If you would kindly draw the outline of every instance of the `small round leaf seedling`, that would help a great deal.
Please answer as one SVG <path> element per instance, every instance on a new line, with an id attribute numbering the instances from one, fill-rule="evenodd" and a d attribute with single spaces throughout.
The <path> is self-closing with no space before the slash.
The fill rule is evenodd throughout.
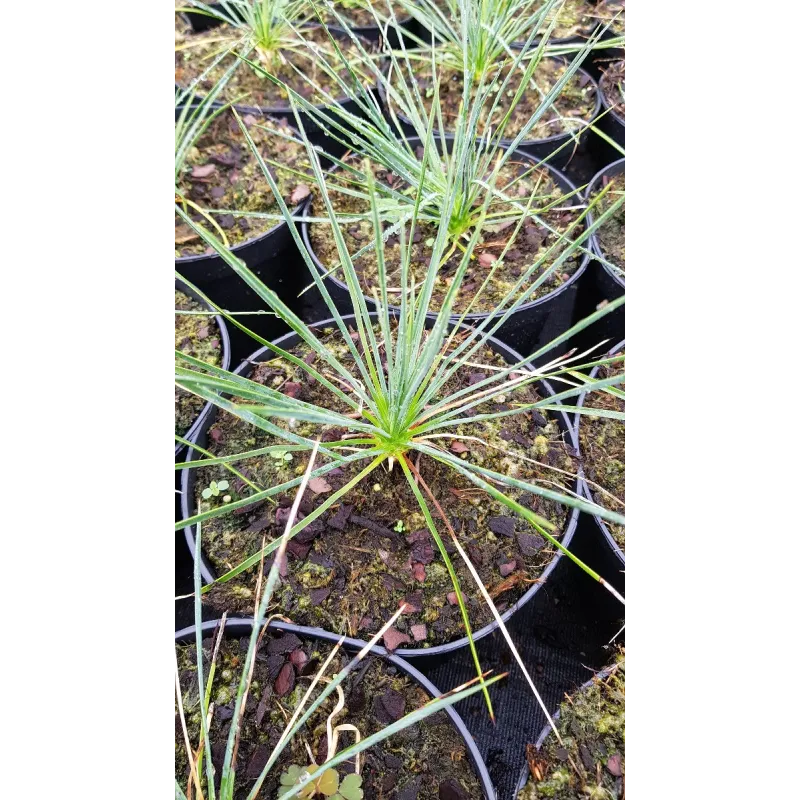
<path id="1" fill-rule="evenodd" d="M 227 490 L 229 487 L 229 483 L 226 479 L 219 481 L 212 481 L 209 486 L 202 490 L 202 498 L 207 500 L 213 497 L 219 496 L 221 492 Z M 228 499 L 224 502 L 230 502 L 230 495 L 225 495 Z"/>
<path id="2" fill-rule="evenodd" d="M 363 800 L 362 780 L 361 776 L 354 774 L 347 775 L 341 783 L 338 774 L 335 769 L 329 768 L 318 778 L 307 785 L 297 796 L 306 799 L 320 796 L 336 800 Z M 310 768 L 292 764 L 281 776 L 280 781 L 279 798 L 288 793 L 290 789 L 297 785 L 317 768 L 317 764 L 311 764 Z"/>

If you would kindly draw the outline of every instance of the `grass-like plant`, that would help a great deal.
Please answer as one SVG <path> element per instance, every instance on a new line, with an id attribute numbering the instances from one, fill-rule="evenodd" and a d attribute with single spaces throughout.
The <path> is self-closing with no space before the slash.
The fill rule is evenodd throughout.
<path id="1" fill-rule="evenodd" d="M 201 48 L 205 68 L 185 89 L 190 90 L 217 74 L 226 60 L 231 59 L 240 67 L 243 63 L 232 57 L 233 52 L 250 57 L 261 67 L 273 73 L 286 66 L 304 82 L 315 70 L 314 63 L 317 58 L 325 57 L 326 44 L 317 42 L 309 34 L 309 25 L 323 21 L 320 11 L 312 0 L 220 0 L 211 4 L 199 0 L 187 0 L 188 6 L 182 10 L 206 16 L 222 24 L 196 37 L 189 36 L 176 43 L 176 52 Z M 351 56 L 351 70 L 356 67 Z"/>
<path id="2" fill-rule="evenodd" d="M 230 31 L 219 36 L 220 46 L 226 49 L 238 42 L 245 43 L 253 48 L 257 57 L 265 66 L 270 67 L 281 57 L 281 51 L 302 48 L 305 44 L 294 35 L 294 28 L 309 18 L 310 8 L 307 0 L 219 0 L 211 4 L 195 0 L 188 0 L 189 4 L 185 10 L 204 15 L 230 26 Z"/>
<path id="3" fill-rule="evenodd" d="M 186 213 L 190 207 L 207 221 L 220 236 L 225 247 L 229 244 L 224 231 L 209 212 L 188 198 L 180 187 L 180 178 L 186 166 L 186 159 L 191 149 L 215 119 L 227 109 L 229 105 L 219 103 L 218 99 L 227 84 L 237 65 L 233 64 L 223 74 L 209 93 L 199 99 L 194 90 L 186 91 L 176 90 L 175 101 L 175 195 L 176 201 Z"/>
<path id="4" fill-rule="evenodd" d="M 520 49 L 539 39 L 548 40 L 558 35 L 559 16 L 565 8 L 565 0 L 397 0 L 397 4 L 418 22 L 422 31 L 421 35 L 410 35 L 421 46 L 436 46 L 443 54 L 442 63 L 454 68 L 473 73 L 478 78 L 485 74 L 494 72 L 515 48 Z M 547 55 L 570 53 L 577 51 L 575 45 L 548 42 L 546 48 Z M 595 41 L 592 46 L 603 48 L 618 46 L 622 37 L 613 40 Z"/>
<path id="5" fill-rule="evenodd" d="M 311 162 L 314 182 L 324 214 L 315 218 L 331 226 L 338 255 L 338 266 L 354 311 L 359 350 L 302 242 L 290 209 L 284 202 L 265 159 L 253 149 L 290 230 L 347 349 L 348 363 L 343 363 L 298 316 L 211 233 L 178 208 L 177 212 L 203 238 L 325 364 L 321 370 L 277 346 L 272 350 L 322 385 L 348 412 L 291 398 L 269 387 L 177 354 L 184 366 L 176 369 L 177 384 L 274 437 L 280 445 L 221 458 L 202 458 L 183 466 L 194 468 L 218 463 L 233 472 L 235 463 L 279 448 L 299 454 L 312 449 L 313 441 L 292 431 L 286 421 L 299 420 L 320 429 L 343 428 L 356 435 L 319 446 L 326 463 L 312 472 L 318 478 L 343 465 L 358 465 L 360 472 L 291 528 L 294 537 L 382 465 L 401 470 L 418 504 L 452 582 L 477 671 L 481 674 L 463 592 L 445 541 L 449 539 L 497 621 L 537 698 L 538 693 L 469 557 L 415 464 L 418 458 L 431 458 L 463 477 L 524 520 L 618 598 L 617 591 L 553 537 L 554 524 L 518 502 L 513 495 L 524 491 L 623 525 L 625 519 L 571 493 L 497 472 L 459 458 L 444 445 L 462 424 L 478 425 L 535 409 L 615 416 L 619 413 L 562 404 L 584 391 L 606 391 L 624 381 L 624 373 L 602 380 L 587 380 L 581 373 L 622 359 L 573 354 L 547 361 L 547 354 L 624 302 L 624 297 L 612 302 L 532 354 L 467 388 L 450 393 L 444 388 L 453 375 L 486 347 L 486 337 L 497 331 L 567 259 L 585 250 L 588 237 L 623 204 L 620 197 L 591 222 L 586 212 L 535 261 L 505 293 L 491 315 L 463 335 L 450 318 L 462 320 L 474 302 L 473 295 L 465 311 L 453 312 L 485 231 L 496 225 L 509 225 L 510 239 L 475 295 L 488 285 L 523 223 L 532 218 L 541 223 L 534 190 L 525 203 L 497 189 L 499 171 L 578 66 L 581 55 L 571 63 L 532 119 L 508 147 L 501 147 L 503 123 L 493 130 L 479 127 L 481 109 L 492 102 L 503 79 L 485 75 L 465 89 L 463 110 L 449 146 L 433 130 L 443 131 L 435 86 L 432 110 L 426 114 L 413 81 L 391 81 L 374 65 L 373 76 L 393 97 L 403 99 L 424 148 L 420 158 L 404 135 L 398 136 L 367 87 L 351 72 L 339 77 L 333 63 L 322 62 L 360 109 L 354 114 L 328 95 L 329 109 L 320 111 L 286 86 L 290 102 L 366 158 L 366 169 L 355 169 L 346 161 L 337 162 L 342 174 L 323 173 L 318 154 L 308 141 L 299 112 L 295 116 Z M 330 197 L 333 190 L 354 194 L 367 204 L 362 218 L 371 224 L 373 239 L 358 253 L 349 253 Z M 281 494 L 301 482 L 295 479 L 264 489 L 254 489 L 250 495 L 222 506 L 205 509 L 175 527 L 199 523 Z M 481 411 L 481 407 L 546 378 L 559 382 L 560 391 L 535 403 L 520 403 L 505 411 Z M 371 297 L 377 312 L 371 316 L 353 261 L 366 249 L 374 250 L 379 280 Z M 422 222 L 434 222 L 436 233 L 427 263 L 412 269 L 414 231 Z M 430 320 L 435 282 L 442 265 L 454 258 L 457 264 L 432 324 Z M 280 546 L 276 539 L 216 579 L 225 584 Z M 400 237 L 401 273 L 388 280 L 385 239 L 390 235 Z M 402 192 L 391 182 L 376 183 L 370 162 L 404 179 Z M 523 65 L 524 50 L 508 54 L 514 69 L 532 70 L 533 58 Z M 268 344 L 227 311 L 219 312 L 261 345 Z M 390 68 L 397 68 L 406 51 L 388 54 Z M 543 56 L 546 35 L 533 51 L 535 59 Z M 249 61 L 268 80 L 275 78 L 255 61 Z"/>
<path id="6" fill-rule="evenodd" d="M 288 516 L 284 532 L 277 543 L 278 552 L 262 590 L 261 577 L 256 591 L 257 608 L 239 683 L 228 735 L 226 739 L 218 792 L 216 772 L 210 756 L 212 744 L 210 740 L 210 702 L 215 672 L 215 658 L 225 627 L 224 615 L 218 628 L 206 680 L 204 663 L 200 569 L 201 525 L 197 525 L 197 546 L 194 571 L 195 599 L 195 635 L 197 678 L 200 706 L 200 740 L 195 749 L 190 742 L 183 709 L 182 694 L 176 662 L 176 701 L 190 770 L 189 785 L 186 790 L 175 780 L 175 799 L 183 800 L 193 796 L 199 800 L 233 800 L 236 780 L 237 755 L 241 724 L 253 675 L 256 651 L 268 623 L 267 614 L 278 580 L 279 566 L 298 514 L 299 506 L 312 474 L 319 442 L 312 443 L 309 461 Z M 361 738 L 354 744 L 337 752 L 334 742 L 329 742 L 330 754 L 324 764 L 303 769 L 291 769 L 282 775 L 280 797 L 285 800 L 295 797 L 311 797 L 318 788 L 328 797 L 339 789 L 342 800 L 358 800 L 362 795 L 358 781 L 351 775 L 340 784 L 335 767 L 377 743 L 476 692 L 480 687 L 472 681 L 431 701 L 369 737 Z M 402 608 L 338 673 L 328 678 L 324 676 L 341 645 L 341 639 L 331 650 L 301 699 L 247 796 L 247 800 L 255 800 L 264 782 L 287 745 L 322 704 L 335 690 L 341 694 L 340 686 L 402 612 Z M 484 681 L 487 686 L 505 676 L 499 675 Z M 325 685 L 312 700 L 313 694 L 321 682 Z M 332 732 L 350 727 L 340 724 Z"/>
<path id="7" fill-rule="evenodd" d="M 525 127 L 525 136 L 516 137 L 516 127 L 511 138 L 541 138 L 544 123 L 534 131 L 545 110 L 552 111 L 547 127 L 556 123 L 575 140 L 588 128 L 597 131 L 595 126 L 575 116 L 562 114 L 559 105 L 553 102 L 569 86 L 571 93 L 580 92 L 573 73 L 592 52 L 601 49 L 624 46 L 624 37 L 619 36 L 604 38 L 611 22 L 602 23 L 584 43 L 553 42 L 559 13 L 564 9 L 562 0 L 404 0 L 399 0 L 401 7 L 418 21 L 422 35 L 409 37 L 418 44 L 413 50 L 403 50 L 387 75 L 390 83 L 398 80 L 398 70 L 406 71 L 405 82 L 413 82 L 415 74 L 427 75 L 433 81 L 461 82 L 463 108 L 476 104 L 481 108 L 483 124 L 498 128 L 508 128 L 513 110 L 524 95 L 544 106 Z M 414 116 L 414 105 L 401 92 L 399 97 L 387 92 L 387 103 L 408 119 Z M 552 93 L 551 87 L 558 72 L 552 56 L 567 56 L 571 67 Z M 480 98 L 480 86 L 493 83 L 489 103 Z"/>
<path id="8" fill-rule="evenodd" d="M 471 641 L 471 628 L 463 593 L 444 540 L 449 538 L 474 577 L 478 574 L 445 517 L 442 531 L 434 519 L 438 501 L 421 476 L 411 455 L 434 459 L 464 477 L 526 521 L 614 595 L 622 599 L 602 577 L 572 554 L 552 534 L 555 525 L 519 503 L 510 493 L 523 490 L 623 525 L 625 518 L 571 494 L 506 475 L 460 459 L 441 444 L 463 423 L 480 423 L 535 409 L 576 411 L 574 405 L 558 405 L 586 390 L 603 390 L 624 381 L 624 373 L 599 381 L 584 380 L 575 374 L 619 359 L 560 358 L 537 370 L 528 369 L 533 361 L 542 362 L 549 351 L 624 302 L 624 297 L 614 301 L 521 361 L 494 372 L 470 388 L 446 395 L 442 390 L 450 377 L 484 347 L 486 338 L 524 301 L 525 291 L 511 298 L 499 318 L 486 319 L 454 345 L 457 329 L 448 323 L 463 274 L 481 234 L 481 219 L 471 233 L 456 277 L 433 325 L 425 327 L 435 276 L 449 243 L 447 219 L 438 230 L 425 282 L 417 286 L 409 280 L 410 247 L 405 244 L 399 310 L 394 325 L 388 307 L 398 302 L 387 293 L 383 240 L 376 236 L 376 251 L 381 279 L 380 291 L 374 296 L 379 309 L 373 323 L 338 225 L 333 225 L 363 353 L 357 348 L 322 279 L 313 268 L 290 212 L 264 163 L 264 173 L 352 359 L 352 366 L 345 365 L 320 341 L 316 333 L 212 234 L 192 221 L 179 207 L 177 212 L 323 361 L 335 380 L 282 348 L 273 346 L 275 353 L 306 372 L 352 411 L 346 414 L 288 397 L 274 389 L 209 366 L 180 353 L 175 354 L 186 366 L 175 370 L 177 384 L 269 434 L 296 453 L 313 449 L 312 441 L 276 424 L 275 420 L 301 420 L 317 426 L 343 428 L 359 435 L 319 447 L 327 463 L 315 469 L 312 476 L 319 477 L 342 465 L 364 464 L 358 475 L 292 527 L 289 536 L 299 533 L 385 462 L 404 473 L 452 581 L 466 632 Z M 558 379 L 568 388 L 535 403 L 469 416 L 471 410 L 545 378 Z M 176 525 L 196 524 L 278 495 L 299 484 L 298 478 L 259 491 L 224 506 L 207 509 Z M 280 546 L 276 539 L 218 578 L 216 583 L 228 582 Z M 335 219 L 316 152 L 309 144 L 308 151 L 329 219 Z M 217 462 L 232 470 L 234 463 L 264 452 L 252 451 L 219 459 L 199 459 L 183 466 L 194 468 Z M 366 175 L 375 231 L 380 229 L 380 210 L 370 172 Z M 624 201 L 620 198 L 571 245 L 572 249 Z M 505 634 L 505 628 L 488 592 L 478 578 L 478 588 Z M 262 345 L 269 343 L 248 330 L 233 314 L 219 312 Z M 408 229 L 400 228 L 401 241 L 410 242 L 416 221 L 412 216 Z M 616 413 L 593 409 L 592 414 L 620 416 Z M 470 640 L 473 657 L 480 675 L 476 649 Z"/>
<path id="9" fill-rule="evenodd" d="M 267 79 L 281 85 L 297 113 L 302 112 L 334 139 L 386 173 L 391 180 L 374 179 L 374 191 L 381 221 L 390 225 L 383 238 L 395 235 L 413 219 L 446 230 L 445 260 L 463 252 L 480 219 L 485 231 L 511 229 L 508 244 L 487 276 L 487 286 L 526 220 L 531 220 L 551 233 L 547 250 L 536 263 L 528 265 L 513 292 L 525 286 L 529 300 L 565 260 L 556 258 L 563 252 L 584 253 L 586 236 L 580 234 L 589 218 L 582 212 L 567 231 L 555 231 L 542 215 L 554 209 L 568 209 L 576 206 L 575 194 L 544 191 L 541 172 L 533 165 L 509 181 L 508 171 L 529 131 L 546 115 L 590 49 L 591 43 L 572 61 L 513 140 L 503 143 L 511 112 L 525 85 L 545 52 L 546 36 L 532 52 L 513 50 L 506 55 L 512 69 L 505 77 L 484 75 L 478 80 L 471 73 L 465 82 L 462 112 L 452 136 L 445 137 L 437 86 L 432 87 L 433 103 L 429 112 L 410 73 L 411 55 L 402 45 L 397 52 L 387 51 L 384 67 L 374 61 L 334 8 L 338 25 L 345 29 L 363 57 L 366 76 L 350 70 L 333 36 L 330 40 L 338 58 L 328 59 L 321 55 L 317 63 L 335 82 L 345 99 L 341 100 L 314 83 L 314 88 L 326 101 L 322 109 L 279 80 L 257 62 L 240 56 Z M 359 159 L 332 159 L 338 168 L 324 177 L 328 191 L 358 200 L 363 210 L 336 217 L 340 223 L 370 222 L 372 215 L 364 165 Z M 482 124 L 483 109 L 495 107 L 508 90 L 509 75 L 517 69 L 524 75 L 507 112 L 492 129 Z M 377 83 L 386 99 L 390 119 L 370 89 L 370 81 Z M 405 134 L 395 111 L 401 110 L 412 126 L 413 135 Z M 327 224 L 334 218 L 327 214 L 306 217 L 306 221 Z M 375 241 L 368 241 L 352 260 L 374 249 Z M 412 135 L 424 144 L 424 157 L 419 159 Z M 282 215 L 247 212 L 251 216 L 283 219 Z M 530 183 L 528 195 L 521 197 L 517 190 Z M 432 50 L 432 64 L 438 65 L 439 50 Z M 342 270 L 341 262 L 328 266 Z M 480 291 L 470 305 L 478 303 Z"/>

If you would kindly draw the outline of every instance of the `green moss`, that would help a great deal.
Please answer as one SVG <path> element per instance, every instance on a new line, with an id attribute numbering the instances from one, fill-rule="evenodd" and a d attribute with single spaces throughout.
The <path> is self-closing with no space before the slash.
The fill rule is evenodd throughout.
<path id="1" fill-rule="evenodd" d="M 584 415 L 580 417 L 579 432 L 580 447 L 586 478 L 610 494 L 604 494 L 590 483 L 589 487 L 598 503 L 618 512 L 624 512 L 625 490 L 625 420 L 609 419 Z M 585 406 L 589 408 L 601 408 L 607 410 L 625 412 L 625 401 L 604 392 L 591 392 L 586 397 Z M 624 551 L 625 541 L 624 526 L 611 523 L 606 524 L 615 541 Z M 624 370 L 624 361 L 599 369 L 598 379 L 621 374 Z M 624 383 L 617 388 L 624 389 Z M 617 355 L 625 355 L 623 351 Z"/>
<path id="2" fill-rule="evenodd" d="M 595 679 L 589 687 L 578 692 L 560 706 L 559 717 L 556 723 L 563 745 L 550 733 L 536 757 L 531 777 L 517 800 L 537 800 L 541 798 L 554 798 L 558 800 L 621 800 L 624 796 L 624 728 L 625 724 L 624 703 L 625 664 L 623 650 L 611 668 L 611 674 L 604 679 Z"/>
<path id="3" fill-rule="evenodd" d="M 614 19 L 612 30 L 614 33 L 624 35 L 625 31 L 625 0 L 602 0 L 597 5 L 595 9 L 595 15 L 598 21 L 604 24 Z"/>
<path id="4" fill-rule="evenodd" d="M 582 34 L 586 36 L 594 27 L 596 23 L 596 8 L 595 3 L 585 0 L 566 0 L 563 5 L 557 4 L 548 14 L 542 24 L 542 28 L 550 24 L 554 15 L 556 19 L 556 24 L 550 35 L 551 40 L 556 38 L 565 39 Z"/>
<path id="5" fill-rule="evenodd" d="M 617 271 L 624 275 L 625 265 L 625 203 L 603 223 L 597 232 L 602 252 L 607 261 L 611 262 L 612 267 L 618 267 Z M 603 188 L 610 183 L 611 187 L 596 206 L 598 216 L 603 213 L 625 192 L 625 176 L 624 172 L 612 178 L 603 180 Z"/>
<path id="6" fill-rule="evenodd" d="M 374 27 L 376 23 L 372 12 L 369 8 L 359 7 L 367 4 L 362 0 L 336 0 L 334 4 L 339 14 L 354 28 Z M 372 3 L 379 17 L 388 17 L 386 0 Z M 392 2 L 392 8 L 395 16 L 399 21 L 408 17 L 407 11 L 400 5 Z M 323 14 L 327 24 L 336 26 L 340 23 L 332 13 L 326 14 L 324 10 L 320 9 Z"/>
<path id="7" fill-rule="evenodd" d="M 220 366 L 222 362 L 222 347 L 218 328 L 213 315 L 187 314 L 175 314 L 175 348 L 186 354 L 216 366 Z M 175 434 L 182 436 L 187 432 L 203 408 L 204 400 L 182 389 L 175 387 Z M 183 311 L 203 311 L 207 308 L 180 291 L 175 290 L 175 309 Z M 176 361 L 176 365 L 182 362 Z"/>

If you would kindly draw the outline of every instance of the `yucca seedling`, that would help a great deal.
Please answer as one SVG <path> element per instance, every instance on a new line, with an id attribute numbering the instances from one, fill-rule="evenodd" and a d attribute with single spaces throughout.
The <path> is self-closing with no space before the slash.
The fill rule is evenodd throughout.
<path id="1" fill-rule="evenodd" d="M 224 745 L 221 774 L 217 774 L 211 755 L 215 743 L 211 739 L 211 699 L 217 665 L 216 661 L 226 622 L 224 614 L 217 629 L 207 675 L 203 647 L 200 559 L 199 552 L 202 539 L 201 525 L 197 528 L 198 543 L 194 570 L 196 675 L 199 709 L 199 742 L 192 747 L 186 722 L 176 654 L 176 704 L 190 773 L 186 789 L 175 781 L 175 800 L 194 797 L 198 800 L 233 800 L 237 784 L 237 759 L 244 715 L 252 684 L 256 654 L 262 636 L 268 623 L 267 611 L 273 601 L 281 561 L 298 515 L 299 506 L 312 474 L 319 441 L 312 444 L 308 465 L 303 475 L 278 546 L 276 556 L 264 582 L 262 571 L 256 589 L 257 607 L 246 653 L 243 660 L 229 728 Z M 480 687 L 473 681 L 431 701 L 364 739 L 356 730 L 356 743 L 338 750 L 338 733 L 355 727 L 345 722 L 332 726 L 333 717 L 344 709 L 344 697 L 341 684 L 365 658 L 382 634 L 401 613 L 401 608 L 373 638 L 335 675 L 328 677 L 326 673 L 341 645 L 341 640 L 334 645 L 295 707 L 282 733 L 247 795 L 247 800 L 253 800 L 260 795 L 263 784 L 287 746 L 332 693 L 337 692 L 339 702 L 328 718 L 328 754 L 324 763 L 303 768 L 293 765 L 281 775 L 279 797 L 286 800 L 296 797 L 310 797 L 317 793 L 329 797 L 338 791 L 340 800 L 358 800 L 362 796 L 359 775 L 350 775 L 340 782 L 336 767 L 344 761 L 355 758 L 358 773 L 360 753 L 372 746 L 475 693 Z M 499 675 L 484 682 L 488 686 L 505 676 Z"/>

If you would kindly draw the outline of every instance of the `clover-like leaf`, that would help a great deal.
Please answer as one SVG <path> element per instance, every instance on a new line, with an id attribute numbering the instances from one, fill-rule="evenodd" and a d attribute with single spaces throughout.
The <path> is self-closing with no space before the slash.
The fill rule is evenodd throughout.
<path id="1" fill-rule="evenodd" d="M 297 765 L 291 764 L 286 771 L 281 774 L 280 779 L 281 785 L 292 786 L 297 782 L 303 771 L 303 768 Z"/>
<path id="2" fill-rule="evenodd" d="M 306 776 L 310 774 L 309 768 L 301 767 L 297 765 L 292 765 L 281 775 L 278 796 L 280 798 L 286 794 Z M 314 783 L 310 783 L 296 795 L 304 800 L 312 797 L 315 793 L 315 788 Z M 312 769 L 316 769 L 316 765 L 312 765 Z"/>
<path id="3" fill-rule="evenodd" d="M 208 488 L 203 489 L 202 494 L 202 498 L 208 500 L 212 496 L 212 492 L 211 488 L 206 487 Z"/>
<path id="4" fill-rule="evenodd" d="M 219 490 L 223 491 L 228 489 L 230 485 L 228 481 L 226 480 L 222 480 L 216 483 Z"/>
<path id="5" fill-rule="evenodd" d="M 317 781 L 317 791 L 318 791 L 327 797 L 334 795 L 337 791 L 339 787 L 339 777 L 335 769 L 329 767 Z"/>
<path id="6" fill-rule="evenodd" d="M 340 796 L 346 800 L 363 800 L 362 779 L 360 775 L 353 773 L 346 776 L 341 783 L 338 791 Z"/>

